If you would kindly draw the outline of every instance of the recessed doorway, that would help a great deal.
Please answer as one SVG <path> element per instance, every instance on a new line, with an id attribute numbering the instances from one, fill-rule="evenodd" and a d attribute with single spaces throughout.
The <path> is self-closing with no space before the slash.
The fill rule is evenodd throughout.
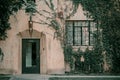
<path id="1" fill-rule="evenodd" d="M 40 72 L 40 39 L 22 39 L 22 73 L 27 73 L 31 74 L 29 73 L 36 74 L 34 73 L 39 74 Z"/>

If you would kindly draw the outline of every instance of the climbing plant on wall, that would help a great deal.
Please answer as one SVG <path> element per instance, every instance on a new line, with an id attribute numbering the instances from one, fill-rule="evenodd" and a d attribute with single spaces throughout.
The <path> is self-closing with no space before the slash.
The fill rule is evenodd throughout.
<path id="1" fill-rule="evenodd" d="M 21 5 L 22 1 L 18 0 L 1 0 L 0 3 L 0 12 L 1 10 L 0 15 L 0 39 L 5 39 L 7 37 L 7 33 L 6 30 L 10 29 L 10 25 L 9 20 L 10 15 L 15 11 L 15 12 L 19 10 L 21 8 L 22 4 Z"/>
<path id="2" fill-rule="evenodd" d="M 111 59 L 112 63 L 110 70 L 111 69 L 110 71 L 117 73 L 120 72 L 120 46 L 119 48 L 120 42 L 120 22 L 119 24 L 120 20 L 120 0 L 72 0 L 74 4 L 78 5 L 78 3 L 82 5 L 84 9 L 88 14 L 88 16 L 92 17 L 94 20 L 99 22 L 100 24 L 99 28 L 103 29 L 102 30 L 102 38 L 103 46 L 102 44 L 103 49 L 106 53 L 105 54 L 109 59 L 111 55 Z"/>
<path id="3" fill-rule="evenodd" d="M 0 0 L 0 40 L 5 40 L 7 37 L 7 30 L 11 29 L 11 27 L 9 21 L 11 15 L 13 15 L 24 6 L 26 6 L 24 9 L 27 13 L 32 11 L 33 13 L 33 9 L 32 9 L 35 5 L 33 1 L 34 0 Z M 0 61 L 2 61 L 4 56 L 4 55 L 1 48 L 0 49 Z M 31 4 L 32 6 L 33 7 L 30 6 Z"/>
<path id="4" fill-rule="evenodd" d="M 37 3 L 41 3 L 45 4 L 44 6 L 48 8 L 44 8 L 34 9 L 34 11 L 40 16 L 37 16 L 39 19 L 40 20 L 36 22 L 35 20 L 34 22 L 44 25 L 46 25 L 50 28 L 51 28 L 55 30 L 55 34 L 58 36 L 56 36 L 58 40 L 59 39 L 60 40 L 62 44 L 64 44 L 65 28 L 65 20 L 68 19 L 75 14 L 78 6 L 74 5 L 73 5 L 71 0 L 42 0 L 39 2 Z M 39 18 L 40 17 L 42 16 L 42 18 Z"/>

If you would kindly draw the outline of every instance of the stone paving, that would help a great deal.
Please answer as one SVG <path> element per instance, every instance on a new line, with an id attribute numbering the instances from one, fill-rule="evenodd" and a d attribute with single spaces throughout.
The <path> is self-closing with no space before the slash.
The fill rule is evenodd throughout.
<path id="1" fill-rule="evenodd" d="M 49 76 L 47 75 L 34 74 L 25 74 L 21 75 L 15 75 L 10 78 L 10 80 L 49 80 Z"/>
<path id="2" fill-rule="evenodd" d="M 47 75 L 33 74 L 24 74 L 20 75 L 15 75 L 11 76 L 10 80 L 49 80 L 49 78 L 55 78 L 53 77 L 57 78 L 55 77 L 59 78 L 74 78 L 72 79 L 77 78 L 79 78 L 76 80 L 81 79 L 79 80 L 89 80 L 93 79 L 96 80 L 100 79 L 101 80 L 101 77 L 102 77 L 102 80 L 120 80 L 120 76 L 95 76 L 97 75 L 92 76 L 94 75 L 90 76 L 82 75 L 70 75 L 72 76 L 64 75 L 58 75 L 60 76 L 56 75 Z M 84 78 L 85 78 L 86 79 L 84 79 Z M 68 79 L 65 79 L 66 80 Z M 63 80 L 63 79 L 62 79 L 62 80 Z"/>

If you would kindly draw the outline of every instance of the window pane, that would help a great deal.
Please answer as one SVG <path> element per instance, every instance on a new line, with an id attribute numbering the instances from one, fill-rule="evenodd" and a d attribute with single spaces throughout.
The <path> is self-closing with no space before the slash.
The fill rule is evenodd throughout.
<path id="1" fill-rule="evenodd" d="M 82 45 L 89 45 L 89 34 L 88 27 L 82 27 Z"/>
<path id="2" fill-rule="evenodd" d="M 72 32 L 68 32 L 67 35 L 67 43 L 73 45 L 73 34 L 72 36 L 73 33 Z"/>
<path id="3" fill-rule="evenodd" d="M 81 45 L 81 27 L 75 27 L 74 34 L 74 44 L 77 45 Z"/>
<path id="4" fill-rule="evenodd" d="M 66 22 L 66 26 L 73 26 L 73 22 Z"/>
<path id="5" fill-rule="evenodd" d="M 82 22 L 78 22 L 78 26 L 82 26 Z"/>
<path id="6" fill-rule="evenodd" d="M 26 52 L 26 67 L 32 67 L 32 44 L 31 43 L 27 43 L 27 45 L 26 49 L 27 47 Z"/>
<path id="7" fill-rule="evenodd" d="M 96 27 L 96 23 L 92 22 L 90 24 L 90 45 L 94 45 L 94 34 L 97 29 Z"/>
<path id="8" fill-rule="evenodd" d="M 66 27 L 67 26 L 66 30 L 67 28 L 66 32 L 67 31 L 66 35 L 67 39 L 67 44 L 69 44 L 73 45 L 73 27 L 72 22 L 67 22 L 67 23 Z"/>
<path id="9" fill-rule="evenodd" d="M 94 43 L 94 32 L 96 32 L 97 28 L 96 27 L 96 23 L 95 23 L 91 21 L 83 20 L 81 21 L 72 21 L 74 22 L 71 21 L 66 23 L 66 28 L 67 26 L 66 30 L 67 28 L 66 32 L 67 30 L 67 38 L 66 36 L 67 40 L 67 43 L 73 45 L 93 45 Z"/>
<path id="10" fill-rule="evenodd" d="M 82 24 L 82 26 L 88 26 L 89 22 L 87 21 L 83 21 Z"/>
<path id="11" fill-rule="evenodd" d="M 74 26 L 82 26 L 82 22 L 77 22 L 79 21 L 75 22 L 74 21 Z"/>
<path id="12" fill-rule="evenodd" d="M 90 45 L 93 45 L 94 43 L 94 39 L 93 34 L 90 34 Z"/>
<path id="13" fill-rule="evenodd" d="M 78 26 L 78 22 L 74 22 L 74 26 Z"/>
<path id="14" fill-rule="evenodd" d="M 29 42 L 27 43 L 26 52 L 26 67 L 30 67 L 35 66 L 37 65 L 36 60 L 36 43 L 34 42 Z"/>

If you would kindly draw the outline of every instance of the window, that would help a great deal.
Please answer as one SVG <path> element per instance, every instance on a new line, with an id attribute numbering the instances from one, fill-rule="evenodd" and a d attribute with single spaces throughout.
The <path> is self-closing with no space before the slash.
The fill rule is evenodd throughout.
<path id="1" fill-rule="evenodd" d="M 93 45 L 94 43 L 94 39 L 93 34 L 96 29 L 97 31 L 96 27 L 95 29 L 96 23 L 91 20 L 80 20 L 82 21 L 78 20 L 80 21 L 66 21 L 66 37 L 67 39 L 66 40 L 67 44 L 75 46 L 84 45 Z"/>

